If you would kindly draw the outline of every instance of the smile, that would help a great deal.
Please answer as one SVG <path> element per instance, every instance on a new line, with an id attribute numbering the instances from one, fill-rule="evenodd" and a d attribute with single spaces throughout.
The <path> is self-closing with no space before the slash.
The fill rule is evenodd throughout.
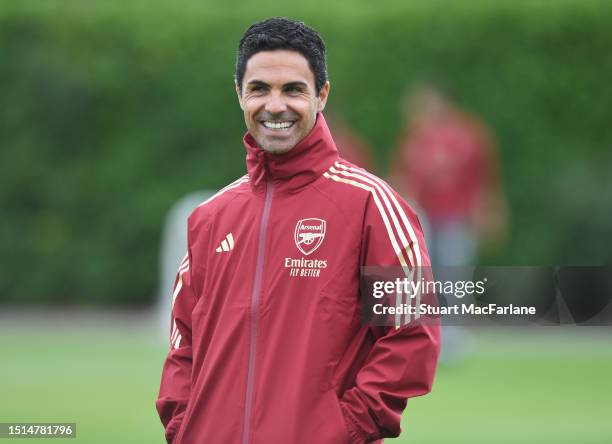
<path id="1" fill-rule="evenodd" d="M 267 121 L 263 121 L 262 123 L 265 127 L 269 129 L 280 130 L 286 130 L 290 128 L 294 125 L 295 121 L 277 122 Z"/>

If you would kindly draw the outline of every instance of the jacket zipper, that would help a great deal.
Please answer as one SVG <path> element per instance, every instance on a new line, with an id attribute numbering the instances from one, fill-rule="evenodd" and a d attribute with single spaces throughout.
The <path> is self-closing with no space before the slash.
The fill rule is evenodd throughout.
<path id="1" fill-rule="evenodd" d="M 257 334 L 258 311 L 258 307 L 261 290 L 267 229 L 274 190 L 274 185 L 273 181 L 268 179 L 266 183 L 266 190 L 264 206 L 260 225 L 255 274 L 251 299 L 251 337 L 249 355 L 247 379 L 245 402 L 242 444 L 248 444 L 249 440 L 254 378 Z"/>

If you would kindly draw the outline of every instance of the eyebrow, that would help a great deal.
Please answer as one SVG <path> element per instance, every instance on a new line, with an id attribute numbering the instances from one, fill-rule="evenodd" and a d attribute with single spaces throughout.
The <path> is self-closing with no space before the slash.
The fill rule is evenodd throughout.
<path id="1" fill-rule="evenodd" d="M 292 81 L 294 82 L 290 82 L 283 85 L 283 88 L 292 87 L 298 87 L 307 88 L 308 86 L 305 82 L 299 81 Z M 265 87 L 269 87 L 270 85 L 265 82 L 258 80 L 252 80 L 247 83 L 248 88 L 249 87 L 258 86 Z"/>
<path id="2" fill-rule="evenodd" d="M 300 87 L 307 88 L 308 86 L 305 82 L 299 81 L 293 81 L 295 82 L 290 82 L 282 86 L 286 87 L 284 88 L 291 87 Z"/>
<path id="3" fill-rule="evenodd" d="M 262 81 L 256 80 L 252 80 L 247 83 L 247 86 L 257 86 L 268 87 L 270 86 L 266 83 Z"/>

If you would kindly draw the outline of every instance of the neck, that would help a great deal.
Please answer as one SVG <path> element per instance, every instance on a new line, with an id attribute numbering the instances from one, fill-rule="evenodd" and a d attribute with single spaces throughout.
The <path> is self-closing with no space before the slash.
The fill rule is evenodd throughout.
<path id="1" fill-rule="evenodd" d="M 338 157 L 338 153 L 326 123 L 323 115 L 319 112 L 314 126 L 308 134 L 290 150 L 282 153 L 274 153 L 263 150 L 248 132 L 245 136 L 244 143 L 248 155 L 246 159 L 251 185 L 255 191 L 263 189 L 265 182 L 271 180 L 275 182 L 276 189 L 280 191 L 286 190 L 290 192 L 297 192 L 321 176 Z"/>

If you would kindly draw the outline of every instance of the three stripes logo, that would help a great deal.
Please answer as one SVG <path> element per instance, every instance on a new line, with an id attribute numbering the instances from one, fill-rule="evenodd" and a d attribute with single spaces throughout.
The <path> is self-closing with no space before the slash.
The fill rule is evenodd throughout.
<path id="1" fill-rule="evenodd" d="M 421 269 L 422 263 L 421 252 L 416 234 L 404 209 L 391 189 L 384 181 L 362 169 L 357 168 L 336 161 L 323 176 L 335 182 L 362 189 L 369 192 L 381 217 L 387 232 L 389 239 L 399 263 L 405 271 L 407 277 L 412 279 L 415 271 L 417 283 L 421 280 Z M 408 314 L 404 315 L 397 313 L 395 319 L 395 327 L 398 328 L 411 322 L 412 315 Z M 421 301 L 421 294 L 419 290 L 410 302 L 419 308 Z M 420 316 L 417 312 L 412 319 L 416 320 Z M 400 298 L 397 303 L 402 303 Z"/>
<path id="2" fill-rule="evenodd" d="M 231 232 L 230 233 L 226 235 L 225 239 L 222 241 L 220 246 L 215 249 L 216 253 L 227 252 L 233 250 L 235 244 L 233 236 Z"/>

